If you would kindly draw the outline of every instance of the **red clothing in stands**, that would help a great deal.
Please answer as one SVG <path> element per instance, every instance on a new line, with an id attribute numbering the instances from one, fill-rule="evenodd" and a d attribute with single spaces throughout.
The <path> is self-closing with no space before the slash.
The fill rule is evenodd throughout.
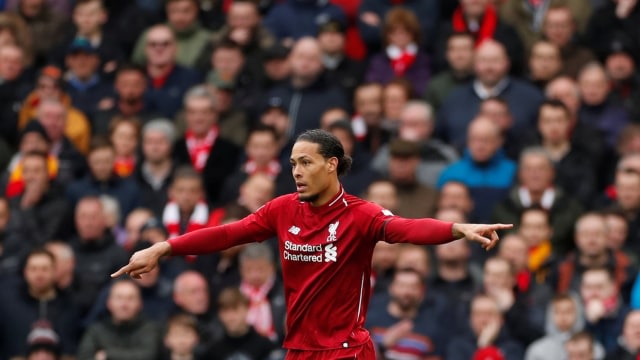
<path id="1" fill-rule="evenodd" d="M 359 347 L 369 341 L 369 333 L 364 327 L 370 293 L 371 258 L 376 241 L 399 242 L 409 242 L 419 244 L 439 244 L 452 240 L 452 223 L 429 219 L 406 219 L 398 217 L 377 205 L 340 191 L 332 200 L 323 206 L 315 207 L 305 202 L 299 202 L 297 194 L 284 195 L 271 201 L 249 216 L 235 223 L 199 230 L 169 241 L 173 255 L 193 255 L 222 250 L 240 244 L 264 240 L 277 236 L 287 303 L 287 333 L 284 343 L 284 348 L 313 351 Z"/>

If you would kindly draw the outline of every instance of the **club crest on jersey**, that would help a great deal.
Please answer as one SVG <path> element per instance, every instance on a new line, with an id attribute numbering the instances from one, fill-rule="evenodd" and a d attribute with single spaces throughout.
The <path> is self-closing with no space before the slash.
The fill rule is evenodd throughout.
<path id="1" fill-rule="evenodd" d="M 329 225 L 328 230 L 329 234 L 327 237 L 326 241 L 329 242 L 333 242 L 337 240 L 337 229 L 339 225 L 339 221 L 336 221 L 336 222 Z"/>
<path id="2" fill-rule="evenodd" d="M 289 232 L 294 235 L 298 235 L 300 232 L 300 228 L 296 226 L 292 226 L 288 229 L 288 233 Z"/>

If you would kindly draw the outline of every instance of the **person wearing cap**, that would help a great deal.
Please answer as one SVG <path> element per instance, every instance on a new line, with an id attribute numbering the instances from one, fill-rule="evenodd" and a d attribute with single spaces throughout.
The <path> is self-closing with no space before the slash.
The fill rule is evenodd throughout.
<path id="1" fill-rule="evenodd" d="M 325 22 L 320 24 L 317 38 L 323 53 L 323 62 L 329 83 L 342 88 L 349 99 L 352 99 L 356 86 L 361 83 L 364 76 L 364 67 L 361 62 L 348 58 L 345 53 L 345 25 L 339 21 L 332 19 L 327 19 Z"/>
<path id="2" fill-rule="evenodd" d="M 288 107 L 284 102 L 282 98 L 277 96 L 273 96 L 266 99 L 260 112 L 260 124 L 272 127 L 275 129 L 278 136 L 278 144 L 280 152 L 278 157 L 283 161 L 287 160 L 286 154 L 290 149 L 292 145 L 292 131 L 289 118 Z"/>
<path id="3" fill-rule="evenodd" d="M 42 117 L 44 112 L 48 113 L 49 103 L 55 102 L 59 103 L 62 114 L 56 114 L 62 117 L 63 123 L 64 134 L 82 154 L 87 154 L 91 132 L 90 123 L 86 115 L 78 109 L 73 106 L 71 98 L 64 90 L 62 75 L 61 69 L 53 66 L 46 66 L 40 70 L 39 74 L 36 81 L 35 88 L 27 97 L 24 101 L 19 114 L 18 125 L 18 129 L 23 129 L 27 123 L 36 119 L 42 121 Z M 59 139 L 51 139 L 55 142 Z"/>
<path id="4" fill-rule="evenodd" d="M 110 19 L 106 9 L 104 0 L 76 0 L 74 2 L 71 19 L 74 26 L 69 27 L 64 38 L 56 48 L 52 49 L 49 59 L 49 61 L 62 67 L 65 62 L 65 58 L 67 50 L 77 38 L 85 38 L 96 50 L 99 55 L 101 62 L 99 68 L 101 73 L 107 74 L 111 74 L 116 68 L 125 58 L 120 42 L 116 35 L 115 26 L 105 27 L 106 22 Z"/>
<path id="5" fill-rule="evenodd" d="M 285 84 L 291 72 L 291 67 L 288 60 L 290 49 L 281 44 L 277 43 L 265 50 L 263 56 L 263 67 L 264 77 L 262 87 L 264 89 L 270 89 Z"/>
<path id="6" fill-rule="evenodd" d="M 111 99 L 113 95 L 112 84 L 104 80 L 101 76 L 99 70 L 101 61 L 98 49 L 91 44 L 88 39 L 82 38 L 76 38 L 68 47 L 65 59 L 66 66 L 68 70 L 64 77 L 65 79 L 65 84 L 64 88 L 71 98 L 72 105 L 84 113 L 89 119 L 93 119 L 95 113 L 102 108 L 104 99 Z"/>
<path id="7" fill-rule="evenodd" d="M 620 36 L 615 38 L 611 43 L 611 46 L 604 60 L 604 64 L 609 78 L 611 82 L 611 95 L 615 101 L 622 104 L 629 114 L 631 119 L 640 119 L 640 77 L 637 71 L 639 58 L 636 58 L 629 40 Z"/>
<path id="8" fill-rule="evenodd" d="M 408 218 L 419 218 L 427 216 L 433 216 L 436 210 L 438 198 L 437 191 L 433 187 L 420 184 L 417 177 L 417 173 L 420 160 L 420 145 L 414 141 L 399 139 L 394 139 L 389 145 L 389 158 L 388 167 L 386 171 L 391 182 L 396 186 L 398 202 L 396 213 L 400 216 Z"/>

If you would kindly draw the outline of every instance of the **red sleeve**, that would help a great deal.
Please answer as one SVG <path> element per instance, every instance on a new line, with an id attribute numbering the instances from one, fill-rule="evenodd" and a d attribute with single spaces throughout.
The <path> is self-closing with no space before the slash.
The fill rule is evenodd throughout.
<path id="1" fill-rule="evenodd" d="M 199 255 L 223 250 L 235 246 L 252 242 L 258 242 L 276 236 L 276 232 L 268 219 L 270 208 L 269 204 L 259 209 L 256 213 L 250 215 L 239 221 L 228 224 L 197 230 L 169 240 L 168 241 L 171 247 L 172 255 Z"/>
<path id="2" fill-rule="evenodd" d="M 441 244 L 455 240 L 452 234 L 452 229 L 453 223 L 428 218 L 418 219 L 407 219 L 399 217 L 394 217 L 387 220 L 384 226 L 384 235 L 383 240 L 390 243 L 411 243 L 420 245 Z"/>

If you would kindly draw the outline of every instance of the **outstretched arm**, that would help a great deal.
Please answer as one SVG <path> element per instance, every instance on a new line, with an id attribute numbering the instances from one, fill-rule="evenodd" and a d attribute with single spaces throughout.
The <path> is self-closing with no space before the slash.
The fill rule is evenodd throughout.
<path id="1" fill-rule="evenodd" d="M 458 239 L 465 238 L 468 240 L 478 242 L 487 250 L 492 249 L 497 244 L 498 238 L 497 231 L 512 228 L 513 224 L 466 224 L 446 222 L 434 219 L 407 219 L 396 217 L 387 222 L 384 229 L 384 240 L 391 243 L 404 242 L 418 244 L 443 244 Z"/>
<path id="2" fill-rule="evenodd" d="M 225 225 L 202 229 L 175 238 L 165 242 L 157 243 L 146 249 L 134 253 L 131 257 L 129 263 L 110 276 L 114 278 L 126 274 L 139 279 L 141 275 L 150 271 L 157 266 L 159 259 L 165 256 L 176 255 L 197 255 L 215 252 L 246 243 L 264 240 L 275 235 L 272 231 L 256 218 L 257 214 L 252 214 L 242 220 Z"/>

